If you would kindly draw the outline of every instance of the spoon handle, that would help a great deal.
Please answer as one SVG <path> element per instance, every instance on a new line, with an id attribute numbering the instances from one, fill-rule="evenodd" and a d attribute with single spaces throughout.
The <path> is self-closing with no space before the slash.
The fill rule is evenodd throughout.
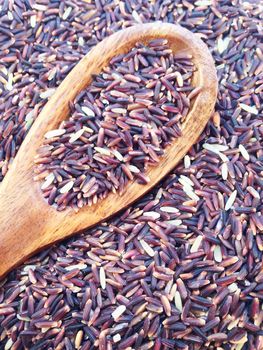
<path id="1" fill-rule="evenodd" d="M 30 201 L 30 194 L 27 190 L 28 181 L 25 182 L 24 193 L 15 189 L 14 185 L 9 176 L 6 176 L 5 183 L 1 184 L 0 189 L 0 249 L 1 253 L 0 268 L 0 276 L 3 276 L 8 270 L 26 257 L 33 248 L 37 247 L 38 243 L 38 237 L 33 234 L 38 228 L 39 223 L 37 218 L 41 218 L 38 207 L 33 198 Z M 23 177 L 18 172 L 17 181 L 19 187 L 21 184 L 20 179 Z M 43 219 L 41 223 L 43 225 Z"/>

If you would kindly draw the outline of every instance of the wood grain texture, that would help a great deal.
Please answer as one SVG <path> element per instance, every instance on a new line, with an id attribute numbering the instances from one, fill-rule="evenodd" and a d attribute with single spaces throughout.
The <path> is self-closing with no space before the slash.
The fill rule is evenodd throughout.
<path id="1" fill-rule="evenodd" d="M 0 278 L 28 257 L 42 248 L 106 219 L 127 206 L 143 195 L 159 182 L 164 176 L 172 170 L 197 140 L 209 119 L 215 104 L 217 93 L 217 82 L 215 66 L 211 55 L 205 44 L 194 34 L 179 26 L 171 24 L 156 22 L 157 23 L 141 24 L 119 31 L 105 39 L 90 51 L 73 69 L 57 89 L 34 123 L 19 150 L 9 171 L 0 186 Z M 44 140 L 44 135 L 47 131 L 58 127 L 61 121 L 69 116 L 69 102 L 92 81 L 92 74 L 98 74 L 109 62 L 112 57 L 119 54 L 128 52 L 137 41 L 146 43 L 156 37 L 167 38 L 174 53 L 183 52 L 193 54 L 193 61 L 198 70 L 194 74 L 193 85 L 202 87 L 200 94 L 194 99 L 189 113 L 182 127 L 182 137 L 176 140 L 166 150 L 157 167 L 150 167 L 147 173 L 151 180 L 148 185 L 141 185 L 135 182 L 130 182 L 122 196 L 111 193 L 104 199 L 91 207 L 85 206 L 77 214 L 71 209 L 59 212 L 47 204 L 40 189 L 40 183 L 33 181 L 34 158 L 37 150 Z"/>

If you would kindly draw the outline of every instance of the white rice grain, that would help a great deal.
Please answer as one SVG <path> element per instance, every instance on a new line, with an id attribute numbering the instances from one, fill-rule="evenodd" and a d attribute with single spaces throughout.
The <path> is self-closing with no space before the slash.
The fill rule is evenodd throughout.
<path id="1" fill-rule="evenodd" d="M 175 297 L 175 296 L 177 289 L 177 285 L 175 282 L 172 286 L 172 287 L 169 294 L 169 299 L 172 301 Z"/>
<path id="2" fill-rule="evenodd" d="M 158 219 L 160 218 L 160 214 L 156 212 L 152 211 L 148 211 L 150 212 L 144 212 L 144 214 L 142 215 L 153 218 L 154 219 Z"/>
<path id="3" fill-rule="evenodd" d="M 142 21 L 137 11 L 133 10 L 132 13 L 132 15 L 135 21 L 139 23 L 142 23 Z"/>
<path id="4" fill-rule="evenodd" d="M 203 235 L 202 237 L 201 235 L 199 236 L 195 239 L 193 244 L 190 250 L 190 253 L 194 253 L 198 251 L 203 239 Z"/>
<path id="5" fill-rule="evenodd" d="M 47 10 L 47 6 L 39 4 L 34 4 L 32 7 L 35 9 L 39 11 L 46 11 Z"/>
<path id="6" fill-rule="evenodd" d="M 6 86 L 5 84 L 5 89 L 9 91 L 11 91 L 13 88 L 13 73 L 9 72 L 8 73 L 8 80 Z"/>
<path id="7" fill-rule="evenodd" d="M 83 38 L 84 37 L 80 37 L 79 36 L 78 41 L 79 46 L 84 46 L 85 42 Z"/>
<path id="8" fill-rule="evenodd" d="M 112 337 L 114 343 L 116 343 L 120 341 L 121 339 L 121 337 L 119 333 L 118 333 L 114 335 L 113 338 Z"/>
<path id="9" fill-rule="evenodd" d="M 120 161 L 123 161 L 123 157 L 121 153 L 119 151 L 115 150 L 111 150 L 112 154 Z"/>
<path id="10" fill-rule="evenodd" d="M 235 201 L 237 194 L 237 190 L 234 190 L 229 197 L 225 205 L 225 211 L 227 211 L 231 208 L 232 208 L 233 205 Z"/>
<path id="11" fill-rule="evenodd" d="M 227 163 L 229 160 L 229 158 L 224 154 L 220 152 L 215 153 L 220 157 L 223 162 Z"/>
<path id="12" fill-rule="evenodd" d="M 237 327 L 237 326 L 240 321 L 240 317 L 239 317 L 235 319 L 228 324 L 227 328 L 228 330 L 232 330 L 233 328 Z"/>
<path id="13" fill-rule="evenodd" d="M 164 207 L 160 207 L 160 209 L 162 212 L 171 213 L 178 213 L 179 211 L 177 208 L 168 206 L 162 206 Z"/>
<path id="14" fill-rule="evenodd" d="M 249 113 L 257 115 L 259 111 L 258 110 L 256 107 L 257 106 L 249 106 L 243 103 L 240 103 L 239 106 L 245 111 Z"/>
<path id="15" fill-rule="evenodd" d="M 183 190 L 187 195 L 189 197 L 193 200 L 198 201 L 200 200 L 200 197 L 195 194 L 194 191 L 190 190 L 188 186 L 183 186 Z"/>
<path id="16" fill-rule="evenodd" d="M 84 113 L 88 116 L 93 117 L 95 116 L 95 114 L 93 110 L 86 106 L 84 106 L 81 108 Z"/>
<path id="17" fill-rule="evenodd" d="M 47 89 L 47 90 L 41 93 L 40 94 L 40 98 L 42 99 L 46 99 L 52 96 L 54 93 L 56 89 Z"/>
<path id="18" fill-rule="evenodd" d="M 119 306 L 112 312 L 112 316 L 115 322 L 125 311 L 126 309 L 126 306 L 125 305 L 121 305 Z"/>
<path id="19" fill-rule="evenodd" d="M 27 130 L 30 128 L 34 121 L 34 110 L 32 110 L 26 115 L 25 120 L 26 123 L 25 126 Z"/>
<path id="20" fill-rule="evenodd" d="M 211 6 L 212 4 L 212 0 L 198 0 L 194 2 L 195 6 L 202 6 L 200 7 L 207 6 Z"/>
<path id="21" fill-rule="evenodd" d="M 211 144 L 205 143 L 204 145 L 203 143 L 203 148 L 210 151 L 214 153 L 223 152 L 229 149 L 229 147 L 225 145 L 217 144 Z"/>
<path id="22" fill-rule="evenodd" d="M 34 271 L 35 270 L 37 266 L 35 265 L 27 265 L 23 268 L 23 272 L 29 273 L 28 272 L 29 270 L 33 270 Z"/>
<path id="23" fill-rule="evenodd" d="M 183 87 L 183 82 L 184 84 L 183 78 L 180 72 L 178 71 L 175 72 L 177 82 L 179 87 Z"/>
<path id="24" fill-rule="evenodd" d="M 111 74 L 112 78 L 114 78 L 116 80 L 122 80 L 123 78 L 121 75 L 115 72 Z M 109 76 L 108 76 L 104 79 L 108 79 Z M 107 103 L 109 103 L 108 99 L 107 101 L 106 99 Z M 103 74 L 103 78 L 105 75 L 106 74 Z"/>
<path id="25" fill-rule="evenodd" d="M 176 308 L 177 308 L 181 313 L 183 309 L 181 296 L 179 292 L 177 290 L 175 293 L 175 297 L 174 299 Z"/>
<path id="26" fill-rule="evenodd" d="M 239 150 L 241 154 L 245 160 L 249 161 L 250 157 L 249 153 L 248 152 L 245 147 L 241 144 L 239 146 Z"/>
<path id="27" fill-rule="evenodd" d="M 179 179 L 179 181 L 182 185 L 186 185 L 187 184 L 191 186 L 192 188 L 194 185 L 194 184 L 192 180 L 188 177 L 184 175 L 181 175 Z"/>
<path id="28" fill-rule="evenodd" d="M 32 110 L 26 115 L 25 120 L 26 122 L 32 119 L 34 114 L 34 110 Z"/>
<path id="29" fill-rule="evenodd" d="M 8 75 L 8 71 L 6 67 L 4 67 L 4 66 L 0 68 L 0 70 L 3 74 L 7 76 Z"/>
<path id="30" fill-rule="evenodd" d="M 14 17 L 11 11 L 8 11 L 7 14 L 9 20 L 11 21 L 15 18 Z M 1 6 L 0 5 L 0 10 L 2 10 Z"/>
<path id="31" fill-rule="evenodd" d="M 133 165 L 128 165 L 129 170 L 134 173 L 140 173 L 140 169 Z"/>
<path id="32" fill-rule="evenodd" d="M 72 10 L 72 7 L 68 6 L 70 7 L 66 8 L 65 12 L 63 14 L 62 19 L 65 20 L 68 18 Z"/>
<path id="33" fill-rule="evenodd" d="M 228 288 L 231 293 L 233 293 L 237 291 L 238 289 L 238 285 L 235 283 L 231 283 L 233 284 L 228 285 Z"/>
<path id="34" fill-rule="evenodd" d="M 57 72 L 57 68 L 55 66 L 53 69 L 52 68 L 48 74 L 48 81 L 51 81 L 55 76 Z"/>
<path id="35" fill-rule="evenodd" d="M 13 344 L 13 342 L 12 338 L 9 338 L 6 343 L 4 349 L 4 350 L 8 350 L 12 348 Z"/>
<path id="36" fill-rule="evenodd" d="M 79 330 L 76 335 L 75 340 L 75 349 L 79 349 L 81 346 L 81 345 L 83 338 L 84 333 L 83 330 Z"/>
<path id="37" fill-rule="evenodd" d="M 120 108 L 116 107 L 117 108 L 112 108 L 111 111 L 112 113 L 121 114 L 126 114 L 127 112 L 128 111 L 124 108 Z"/>
<path id="38" fill-rule="evenodd" d="M 163 194 L 163 190 L 164 189 L 160 188 L 157 193 L 155 199 L 160 200 Z"/>
<path id="39" fill-rule="evenodd" d="M 103 267 L 100 267 L 99 273 L 100 283 L 101 286 L 103 290 L 104 289 L 106 288 L 106 276 L 105 271 Z"/>
<path id="40" fill-rule="evenodd" d="M 258 191 L 255 190 L 252 186 L 248 186 L 247 189 L 248 192 L 256 199 L 260 199 L 260 195 Z"/>
<path id="41" fill-rule="evenodd" d="M 67 193 L 72 189 L 74 185 L 74 181 L 70 181 L 64 185 L 59 191 L 61 194 Z"/>
<path id="42" fill-rule="evenodd" d="M 111 151 L 108 149 L 100 147 L 94 147 L 94 148 L 96 151 L 97 152 L 103 155 L 110 156 L 111 156 Z"/>
<path id="43" fill-rule="evenodd" d="M 90 128 L 84 125 L 83 128 L 85 131 L 91 134 L 95 133 L 93 132 L 95 131 Z"/>
<path id="44" fill-rule="evenodd" d="M 81 129 L 79 130 L 73 134 L 71 134 L 71 136 L 69 140 L 69 143 L 73 143 L 79 139 L 85 131 L 84 129 Z"/>
<path id="45" fill-rule="evenodd" d="M 182 181 L 183 183 L 183 190 L 189 191 L 193 191 L 193 187 L 186 182 Z"/>
<path id="46" fill-rule="evenodd" d="M 138 242 L 140 242 L 142 247 L 147 254 L 151 257 L 153 257 L 155 254 L 154 250 L 153 250 L 147 242 L 142 239 Z"/>
<path id="47" fill-rule="evenodd" d="M 37 16 L 36 15 L 32 15 L 31 17 L 30 15 L 30 24 L 32 28 L 35 28 L 36 24 Z"/>
<path id="48" fill-rule="evenodd" d="M 246 335 L 240 339 L 238 344 L 236 344 L 233 350 L 240 350 L 244 349 L 244 345 L 247 343 L 247 339 L 248 340 Z"/>
<path id="49" fill-rule="evenodd" d="M 190 168 L 191 164 L 191 160 L 189 156 L 187 154 L 184 158 L 184 165 L 185 169 L 186 169 Z"/>
<path id="50" fill-rule="evenodd" d="M 59 136 L 63 135 L 66 131 L 65 129 L 55 129 L 50 131 L 49 131 L 43 136 L 47 139 L 48 139 Z"/>
<path id="51" fill-rule="evenodd" d="M 55 178 L 55 175 L 52 173 L 50 173 L 47 177 L 46 175 L 45 182 L 42 184 L 41 189 L 43 190 L 49 187 L 53 182 Z"/>
<path id="52" fill-rule="evenodd" d="M 79 264 L 66 266 L 65 268 L 68 272 L 69 271 L 76 269 L 82 270 L 87 268 L 87 265 L 83 263 L 81 263 Z"/>
<path id="53" fill-rule="evenodd" d="M 226 163 L 225 162 L 222 164 L 221 171 L 221 175 L 223 179 L 223 180 L 227 180 L 228 176 L 228 167 Z"/>
<path id="54" fill-rule="evenodd" d="M 218 40 L 217 45 L 218 52 L 221 54 L 222 53 L 226 50 L 228 46 L 231 39 L 230 37 L 227 37 L 223 39 L 221 36 Z"/>
<path id="55" fill-rule="evenodd" d="M 216 245 L 214 249 L 214 260 L 217 262 L 221 262 L 222 260 L 222 256 L 221 247 L 218 245 Z"/>
<path id="56" fill-rule="evenodd" d="M 182 224 L 182 220 L 178 219 L 174 219 L 176 220 L 171 220 L 165 221 L 167 224 L 175 226 L 180 226 Z"/>

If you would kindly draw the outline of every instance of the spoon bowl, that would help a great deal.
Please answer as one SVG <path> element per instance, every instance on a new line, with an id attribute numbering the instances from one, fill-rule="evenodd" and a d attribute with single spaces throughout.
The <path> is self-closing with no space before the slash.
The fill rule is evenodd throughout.
<path id="1" fill-rule="evenodd" d="M 41 112 L 28 133 L 0 187 L 0 249 L 2 257 L 0 261 L 0 277 L 4 276 L 10 270 L 41 249 L 108 218 L 131 204 L 151 189 L 166 175 L 173 169 L 197 140 L 209 119 L 214 108 L 217 94 L 217 82 L 216 71 L 212 57 L 207 47 L 197 35 L 177 25 L 157 22 L 156 23 L 140 24 L 117 32 L 108 37 L 94 47 L 75 67 L 62 82 Z M 174 54 L 190 54 L 196 69 L 193 76 L 192 85 L 201 87 L 200 93 L 194 98 L 189 112 L 181 128 L 182 136 L 174 140 L 171 145 L 167 147 L 157 166 L 148 168 L 146 175 L 151 179 L 147 185 L 141 185 L 136 182 L 130 182 L 126 187 L 122 196 L 112 193 L 94 205 L 81 208 L 77 214 L 71 207 L 60 212 L 46 202 L 40 188 L 40 183 L 33 180 L 34 174 L 34 159 L 47 131 L 57 128 L 61 122 L 69 117 L 69 102 L 73 101 L 77 94 L 91 83 L 93 75 L 101 72 L 102 68 L 107 66 L 112 58 L 117 55 L 128 52 L 138 42 L 146 43 L 155 38 L 166 38 Z"/>

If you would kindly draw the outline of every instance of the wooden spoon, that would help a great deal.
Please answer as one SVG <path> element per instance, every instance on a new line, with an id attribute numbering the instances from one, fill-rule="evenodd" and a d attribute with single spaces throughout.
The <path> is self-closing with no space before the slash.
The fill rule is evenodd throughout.
<path id="1" fill-rule="evenodd" d="M 209 119 L 215 104 L 217 93 L 217 80 L 215 66 L 209 50 L 197 35 L 177 25 L 157 22 L 155 23 L 141 24 L 119 31 L 105 39 L 94 47 L 75 67 L 63 81 L 37 118 L 21 146 L 11 166 L 0 187 L 0 277 L 2 277 L 9 271 L 34 253 L 51 244 L 86 228 L 90 227 L 111 216 L 132 203 L 152 188 L 166 175 L 172 170 L 197 140 Z M 92 80 L 92 75 L 100 73 L 103 67 L 107 66 L 111 58 L 118 54 L 128 52 L 137 41 L 145 43 L 154 38 L 167 38 L 174 53 L 182 52 L 193 56 L 192 60 L 198 70 L 194 74 L 192 85 L 196 87 L 200 86 L 202 90 L 194 100 L 189 113 L 182 127 L 182 136 L 174 141 L 166 150 L 158 165 L 149 169 L 146 174 L 152 180 L 146 185 L 141 185 L 136 182 L 131 182 L 126 188 L 125 193 L 121 196 L 117 194 L 110 193 L 107 197 L 91 207 L 85 206 L 77 213 L 70 208 L 59 212 L 45 201 L 38 182 L 33 181 L 34 158 L 37 150 L 43 142 L 45 132 L 57 128 L 61 122 L 69 116 L 69 104 L 79 92 L 89 85 Z"/>

